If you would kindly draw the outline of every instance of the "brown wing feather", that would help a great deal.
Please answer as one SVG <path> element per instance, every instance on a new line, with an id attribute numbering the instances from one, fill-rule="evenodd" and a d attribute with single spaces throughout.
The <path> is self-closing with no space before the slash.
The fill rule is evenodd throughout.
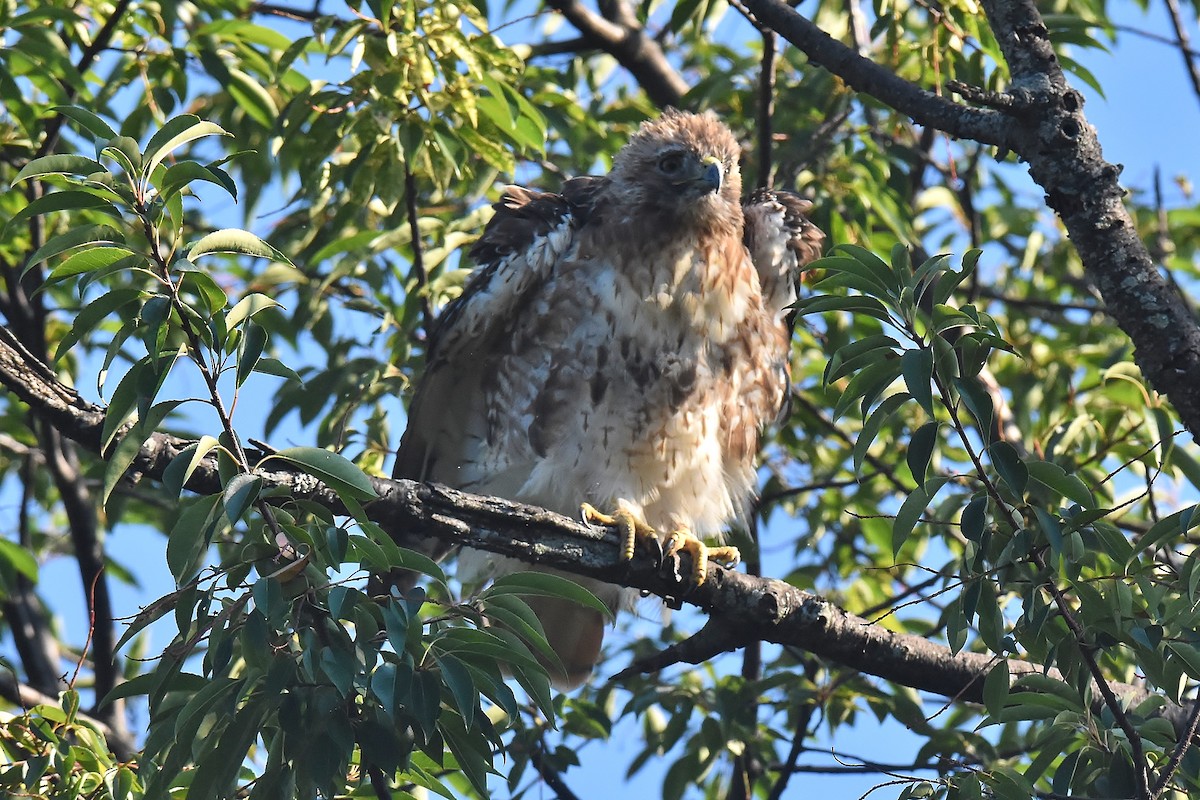
<path id="1" fill-rule="evenodd" d="M 409 409 L 409 421 L 398 451 L 393 477 L 455 483 L 453 471 L 458 465 L 466 436 L 480 434 L 470 429 L 469 422 L 483 418 L 481 382 L 484 376 L 482 366 L 499 347 L 507 346 L 501 328 L 521 312 L 526 301 L 549 278 L 560 258 L 573 247 L 576 231 L 586 222 L 595 195 L 606 179 L 584 176 L 567 181 L 561 194 L 508 186 L 494 205 L 495 213 L 469 254 L 480 265 L 460 296 L 444 310 L 431 334 L 427 366 Z"/>
<path id="2" fill-rule="evenodd" d="M 812 203 L 790 192 L 760 189 L 755 191 L 743 206 L 745 221 L 743 240 L 758 272 L 765 307 L 784 321 L 786 329 L 790 334 L 795 315 L 791 308 L 797 298 L 797 287 L 802 277 L 805 266 L 820 257 L 824 234 L 805 217 L 812 207 Z M 790 397 L 790 362 L 785 351 L 780 353 L 776 371 L 779 381 L 784 384 L 783 402 L 778 411 L 777 420 L 787 416 Z"/>

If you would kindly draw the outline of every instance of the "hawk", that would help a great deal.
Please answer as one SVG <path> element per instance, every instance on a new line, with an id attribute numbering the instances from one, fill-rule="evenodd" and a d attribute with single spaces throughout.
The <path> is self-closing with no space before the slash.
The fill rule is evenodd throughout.
<path id="1" fill-rule="evenodd" d="M 726 526 L 744 519 L 755 485 L 755 459 L 761 428 L 778 414 L 787 394 L 791 306 L 800 269 L 817 256 L 823 235 L 804 217 L 811 204 L 789 193 L 760 190 L 742 205 L 738 141 L 715 115 L 670 111 L 642 125 L 615 157 L 608 176 L 568 179 L 558 194 L 508 186 L 494 207 L 496 212 L 470 253 L 479 268 L 459 298 L 447 307 L 430 336 L 426 371 L 416 390 L 394 474 L 544 507 L 623 526 L 629 558 L 635 536 L 662 532 L 668 551 L 691 549 L 694 582 L 704 581 L 707 557 L 736 562 L 735 548 L 706 549 L 698 539 L 719 539 Z M 562 689 L 586 681 L 599 656 L 604 624 L 601 614 L 568 601 L 538 597 L 529 599 L 564 670 L 551 678 Z M 532 567 L 512 560 L 464 550 L 459 569 L 481 578 Z M 617 610 L 629 592 L 617 586 L 569 575 Z M 617 509 L 611 517 L 595 509 Z"/>

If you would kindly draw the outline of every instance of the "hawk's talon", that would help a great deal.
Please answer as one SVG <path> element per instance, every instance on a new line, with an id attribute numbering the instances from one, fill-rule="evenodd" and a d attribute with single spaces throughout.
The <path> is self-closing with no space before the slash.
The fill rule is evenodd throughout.
<path id="1" fill-rule="evenodd" d="M 621 561 L 626 562 L 632 561 L 638 539 L 654 543 L 651 546 L 657 551 L 656 558 L 657 566 L 662 564 L 662 547 L 655 530 L 636 517 L 632 512 L 625 508 L 620 508 L 612 514 L 601 512 L 589 503 L 584 502 L 582 506 L 582 514 L 585 522 L 614 526 L 618 528 L 621 539 Z"/>
<path id="2" fill-rule="evenodd" d="M 683 550 L 691 555 L 691 569 L 690 582 L 693 587 L 698 587 L 706 581 L 708 574 L 708 564 L 710 560 L 728 567 L 736 565 L 740 560 L 740 554 L 737 548 L 731 546 L 709 547 L 687 529 L 680 528 L 673 531 L 668 535 L 665 547 L 665 553 L 667 557 L 675 556 Z M 675 578 L 679 581 L 684 580 L 675 567 Z"/>
<path id="3" fill-rule="evenodd" d="M 581 505 L 582 517 L 586 523 L 594 523 L 618 528 L 621 547 L 621 561 L 627 563 L 632 561 L 638 541 L 649 547 L 655 560 L 655 569 L 662 569 L 668 560 L 672 561 L 671 573 L 676 583 L 689 583 L 689 590 L 703 584 L 708 577 L 708 564 L 710 560 L 731 568 L 740 561 L 740 553 L 736 547 L 728 546 L 708 547 L 691 532 L 685 528 L 678 528 L 666 536 L 665 541 L 660 539 L 657 531 L 638 518 L 636 514 L 621 503 L 613 514 L 601 512 L 588 502 Z M 684 550 L 691 556 L 691 573 L 685 577 L 680 571 L 681 561 L 677 554 Z"/>

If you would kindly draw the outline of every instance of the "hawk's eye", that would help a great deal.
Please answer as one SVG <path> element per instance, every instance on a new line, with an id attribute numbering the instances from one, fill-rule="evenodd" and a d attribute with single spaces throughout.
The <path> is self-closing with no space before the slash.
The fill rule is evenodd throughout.
<path id="1" fill-rule="evenodd" d="M 674 175 L 678 173 L 682 170 L 684 162 L 684 158 L 682 154 L 678 153 L 670 153 L 661 157 L 658 162 L 658 167 L 660 171 L 667 175 Z"/>

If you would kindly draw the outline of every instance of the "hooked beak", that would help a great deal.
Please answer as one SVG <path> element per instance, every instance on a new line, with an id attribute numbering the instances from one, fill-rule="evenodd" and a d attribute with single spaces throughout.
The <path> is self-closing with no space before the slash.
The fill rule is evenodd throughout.
<path id="1" fill-rule="evenodd" d="M 722 185 L 723 177 L 723 168 L 719 159 L 713 156 L 707 156 L 702 159 L 702 164 L 704 168 L 697 182 L 702 184 L 710 191 L 715 192 L 719 191 Z"/>

